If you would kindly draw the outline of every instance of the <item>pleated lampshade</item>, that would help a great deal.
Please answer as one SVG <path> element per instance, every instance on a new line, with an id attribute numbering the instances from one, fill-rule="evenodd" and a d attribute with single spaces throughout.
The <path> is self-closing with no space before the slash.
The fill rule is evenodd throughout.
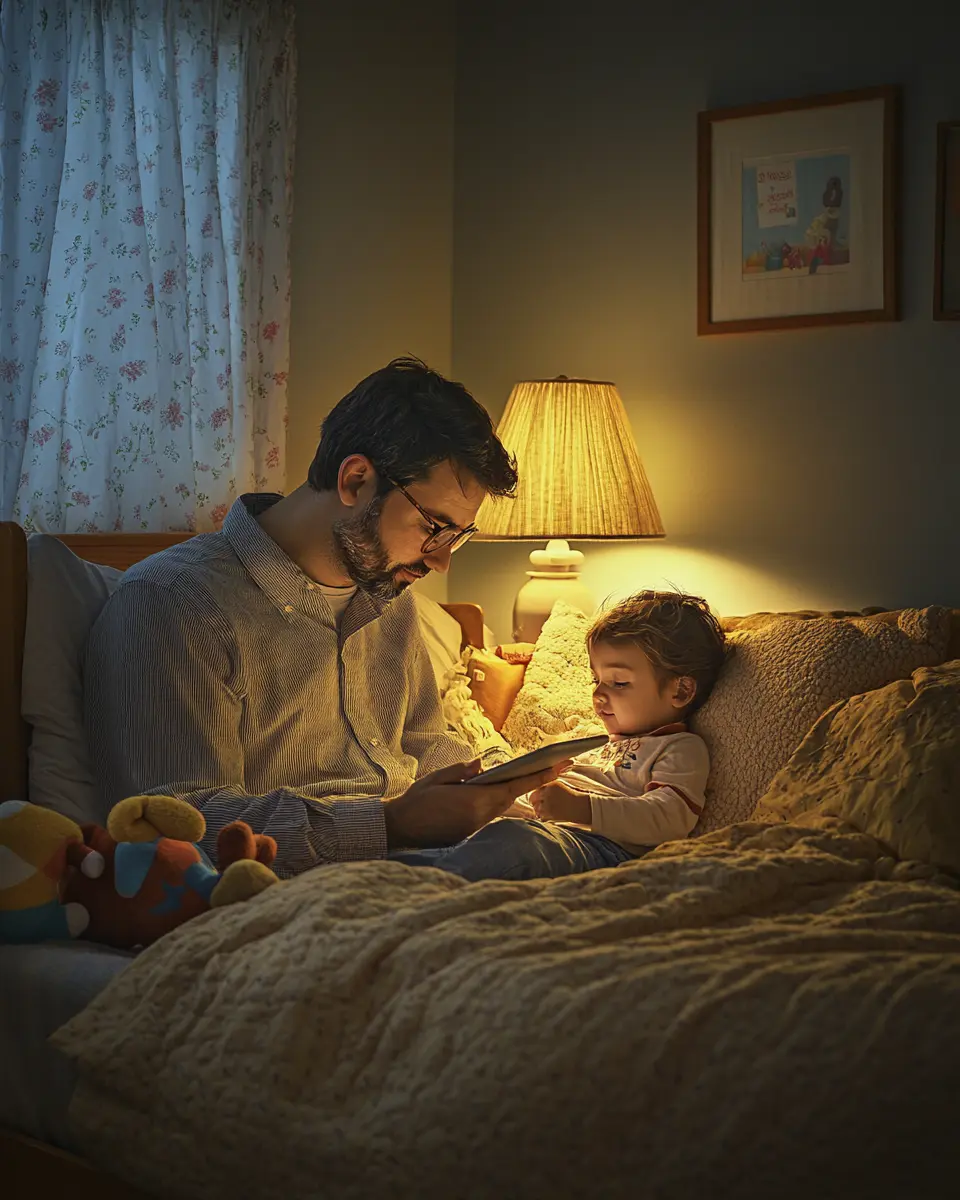
<path id="1" fill-rule="evenodd" d="M 478 512 L 476 540 L 492 541 L 532 539 L 601 540 L 656 538 L 665 536 L 660 515 L 640 459 L 620 395 L 614 383 L 562 377 L 519 382 L 513 387 L 497 433 L 504 446 L 516 456 L 520 482 L 515 499 L 487 497 Z"/>

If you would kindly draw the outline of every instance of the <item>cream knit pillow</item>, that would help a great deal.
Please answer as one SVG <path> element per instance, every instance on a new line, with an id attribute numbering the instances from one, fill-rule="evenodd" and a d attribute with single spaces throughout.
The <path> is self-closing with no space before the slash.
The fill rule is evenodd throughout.
<path id="1" fill-rule="evenodd" d="M 524 681 L 501 731 L 516 753 L 524 753 L 557 738 L 586 736 L 604 730 L 592 707 L 592 680 L 585 639 L 592 620 L 563 601 L 557 601 L 542 629 L 524 676 Z"/>
<path id="2" fill-rule="evenodd" d="M 949 630 L 949 612 L 941 608 L 901 611 L 897 627 L 867 618 L 803 620 L 785 616 L 754 630 L 728 634 L 729 658 L 708 702 L 692 719 L 691 728 L 705 739 L 712 758 L 704 812 L 694 832 L 701 833 L 749 818 L 776 773 L 784 766 L 815 721 L 836 702 L 910 676 L 915 669 L 940 663 L 946 652 Z"/>

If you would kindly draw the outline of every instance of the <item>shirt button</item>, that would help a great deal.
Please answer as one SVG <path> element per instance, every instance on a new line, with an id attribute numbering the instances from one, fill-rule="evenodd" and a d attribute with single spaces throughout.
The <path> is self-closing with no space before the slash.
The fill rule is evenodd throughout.
<path id="1" fill-rule="evenodd" d="M 306 585 L 307 589 L 310 590 L 315 590 L 315 586 L 316 586 L 313 582 L 309 581 L 308 581 Z"/>
<path id="2" fill-rule="evenodd" d="M 283 610 L 287 613 L 291 613 L 294 611 L 293 606 L 289 605 L 285 605 Z"/>
<path id="3" fill-rule="evenodd" d="M 369 744 L 374 747 L 378 747 L 380 744 L 379 740 L 375 738 L 371 739 Z"/>

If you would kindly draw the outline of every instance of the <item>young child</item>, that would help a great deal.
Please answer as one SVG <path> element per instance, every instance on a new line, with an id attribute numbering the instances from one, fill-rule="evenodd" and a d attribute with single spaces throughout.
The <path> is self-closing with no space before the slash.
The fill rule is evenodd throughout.
<path id="1" fill-rule="evenodd" d="M 532 806 L 540 820 L 572 823 L 604 836 L 633 857 L 660 843 L 688 836 L 702 811 L 709 768 L 708 750 L 702 739 L 687 730 L 685 719 L 708 698 L 724 660 L 724 633 L 703 599 L 678 593 L 645 591 L 631 597 L 598 617 L 586 635 L 594 686 L 594 707 L 611 738 L 607 745 L 578 757 L 568 772 L 531 795 Z"/>
<path id="2" fill-rule="evenodd" d="M 552 877 L 618 865 L 661 843 L 688 836 L 702 811 L 710 761 L 704 741 L 686 729 L 685 719 L 708 698 L 724 660 L 724 633 L 703 599 L 678 593 L 642 591 L 600 615 L 586 635 L 594 683 L 593 705 L 611 737 L 607 745 L 578 757 L 560 778 L 530 794 L 537 819 L 497 819 L 454 847 L 435 850 L 406 851 L 390 856 L 411 865 L 430 865 L 459 874 L 466 879 Z"/>

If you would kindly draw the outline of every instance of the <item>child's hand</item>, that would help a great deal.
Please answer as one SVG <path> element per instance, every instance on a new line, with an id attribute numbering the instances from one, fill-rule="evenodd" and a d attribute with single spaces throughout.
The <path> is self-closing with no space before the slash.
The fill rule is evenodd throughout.
<path id="1" fill-rule="evenodd" d="M 521 797 L 514 801 L 510 808 L 502 815 L 506 817 L 530 819 L 536 816 L 535 812 L 527 797 Z"/>
<path id="2" fill-rule="evenodd" d="M 590 796 L 574 789 L 560 780 L 556 780 L 537 789 L 531 793 L 529 798 L 537 815 L 541 820 L 570 822 L 590 826 L 592 818 Z"/>

